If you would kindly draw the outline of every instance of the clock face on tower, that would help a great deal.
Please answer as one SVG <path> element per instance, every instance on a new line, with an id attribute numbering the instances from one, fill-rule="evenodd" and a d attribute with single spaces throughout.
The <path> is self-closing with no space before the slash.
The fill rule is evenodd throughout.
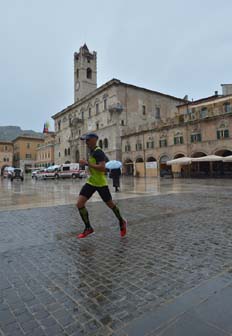
<path id="1" fill-rule="evenodd" d="M 76 90 L 78 91 L 80 87 L 80 82 L 78 80 L 76 83 Z"/>

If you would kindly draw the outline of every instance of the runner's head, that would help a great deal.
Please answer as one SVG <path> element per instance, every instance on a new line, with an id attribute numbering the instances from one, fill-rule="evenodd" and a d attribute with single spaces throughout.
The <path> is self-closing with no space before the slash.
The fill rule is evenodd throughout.
<path id="1" fill-rule="evenodd" d="M 91 149 L 95 147 L 98 139 L 98 135 L 94 133 L 88 133 L 83 135 L 79 138 L 82 140 L 85 140 L 87 146 Z"/>

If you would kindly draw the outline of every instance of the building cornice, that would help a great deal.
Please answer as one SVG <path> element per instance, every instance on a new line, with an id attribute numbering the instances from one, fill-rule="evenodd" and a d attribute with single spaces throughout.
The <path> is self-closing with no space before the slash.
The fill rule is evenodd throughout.
<path id="1" fill-rule="evenodd" d="M 205 122 L 209 122 L 216 119 L 223 119 L 227 117 L 232 117 L 232 113 L 225 113 L 227 114 L 222 114 L 214 116 L 212 116 L 200 119 L 185 121 L 180 123 L 176 123 L 165 125 L 160 126 L 156 127 L 147 128 L 146 130 L 141 130 L 122 135 L 121 136 L 122 140 L 124 138 L 128 138 L 132 136 L 137 136 L 139 135 L 148 133 L 152 131 L 157 132 L 163 131 L 164 130 L 168 130 L 180 127 L 185 127 L 191 125 L 197 124 Z"/>
<path id="2" fill-rule="evenodd" d="M 0 139 L 0 144 L 4 144 L 13 145 L 13 141 L 1 140 Z"/>
<path id="3" fill-rule="evenodd" d="M 37 141 L 39 140 L 44 141 L 44 137 L 39 137 L 25 136 L 19 136 L 17 137 L 13 140 L 12 141 L 13 143 L 21 139 L 25 140 L 29 139 L 27 140 L 37 140 Z"/>
<path id="4" fill-rule="evenodd" d="M 53 119 L 55 119 L 70 111 L 88 101 L 103 91 L 112 86 L 122 86 L 139 90 L 150 93 L 157 94 L 164 97 L 174 99 L 180 102 L 180 101 L 184 102 L 187 100 L 183 100 L 183 99 L 156 91 L 126 83 L 119 81 L 121 80 L 115 79 L 113 77 L 113 79 L 107 82 L 87 95 L 71 105 L 68 106 L 64 109 L 52 116 Z"/>
<path id="5" fill-rule="evenodd" d="M 214 96 L 216 95 L 209 97 L 201 99 L 183 104 L 177 106 L 178 109 L 184 107 L 184 106 L 188 106 L 192 108 L 196 108 L 202 106 L 211 105 L 220 102 L 227 101 L 227 100 L 232 98 L 232 95 Z"/>

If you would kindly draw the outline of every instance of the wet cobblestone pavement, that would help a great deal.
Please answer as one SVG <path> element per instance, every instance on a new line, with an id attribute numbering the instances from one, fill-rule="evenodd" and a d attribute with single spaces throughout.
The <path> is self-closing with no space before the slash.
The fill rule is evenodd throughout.
<path id="1" fill-rule="evenodd" d="M 120 239 L 118 225 L 110 210 L 106 208 L 104 204 L 96 202 L 89 203 L 90 219 L 95 229 L 95 234 L 81 241 L 76 239 L 76 233 L 82 231 L 83 227 L 74 204 L 0 212 L 0 336 L 28 335 L 32 336 L 47 335 L 57 336 L 62 335 L 127 335 L 127 327 L 134 321 L 144 315 L 162 308 L 188 291 L 231 268 L 232 242 L 231 207 L 232 181 L 223 181 L 222 187 L 218 181 L 215 186 L 203 187 L 199 190 L 194 187 L 192 192 L 186 189 L 181 193 L 142 196 L 129 199 L 117 200 L 118 205 L 129 221 L 128 234 L 124 239 Z"/>

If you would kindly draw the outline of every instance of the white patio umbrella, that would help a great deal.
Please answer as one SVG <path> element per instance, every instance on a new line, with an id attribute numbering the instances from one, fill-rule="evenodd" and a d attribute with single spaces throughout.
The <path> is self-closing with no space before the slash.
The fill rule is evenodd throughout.
<path id="1" fill-rule="evenodd" d="M 192 158 L 186 157 L 181 157 L 179 158 L 167 161 L 166 164 L 169 165 L 187 165 L 191 163 L 192 162 Z"/>
<path id="2" fill-rule="evenodd" d="M 199 157 L 197 158 L 193 158 L 191 159 L 193 163 L 194 162 L 210 162 L 223 161 L 223 157 L 215 155 L 208 155 L 206 156 Z"/>
<path id="3" fill-rule="evenodd" d="M 223 157 L 223 162 L 232 162 L 232 155 L 230 155 L 226 157 Z"/>

